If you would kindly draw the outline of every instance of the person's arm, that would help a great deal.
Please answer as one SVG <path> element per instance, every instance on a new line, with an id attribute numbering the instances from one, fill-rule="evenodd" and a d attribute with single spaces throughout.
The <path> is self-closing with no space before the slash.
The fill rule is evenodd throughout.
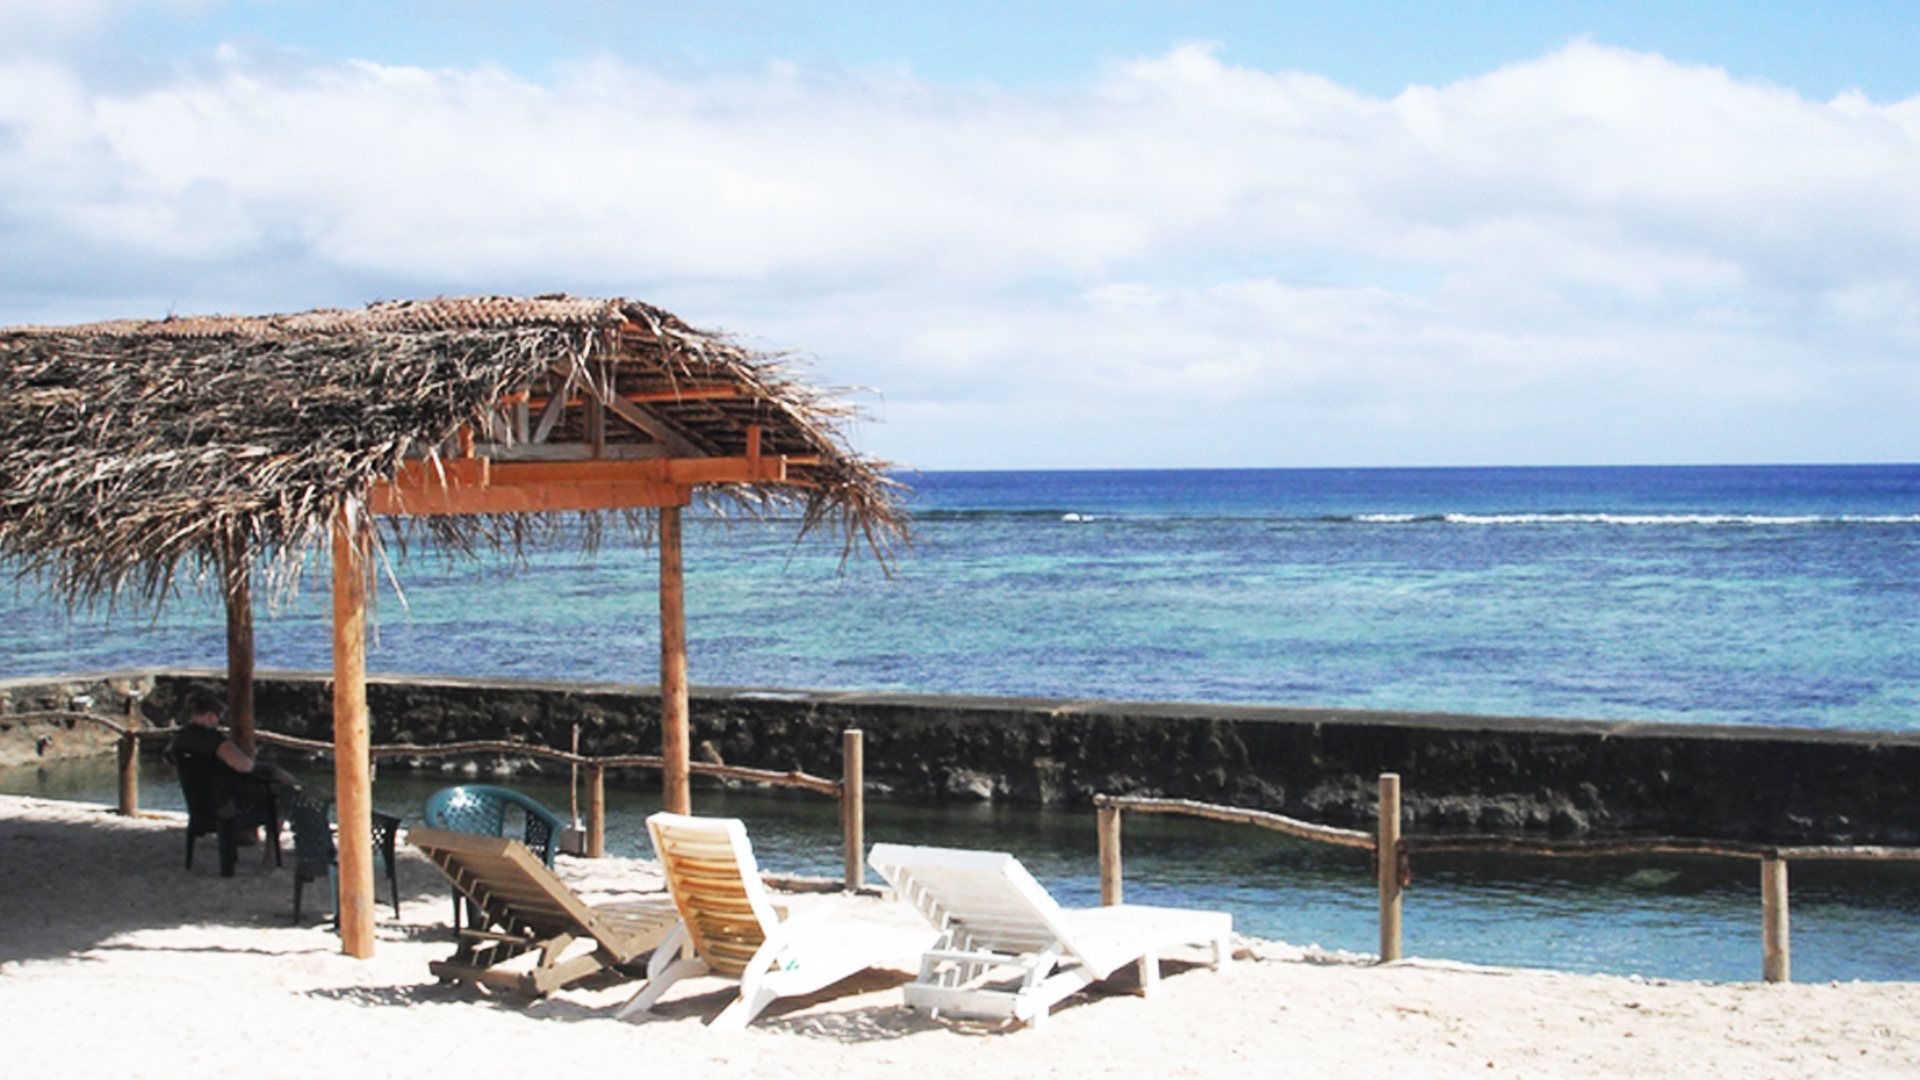
<path id="1" fill-rule="evenodd" d="M 297 780 L 292 774 L 281 768 L 249 756 L 228 738 L 222 742 L 217 751 L 217 755 L 221 762 L 237 773 L 253 776 L 263 780 L 287 784 L 296 784 Z"/>
<path id="2" fill-rule="evenodd" d="M 217 757 L 233 771 L 243 774 L 250 774 L 255 766 L 255 760 L 238 747 L 234 742 L 229 739 L 223 741 L 218 748 Z"/>

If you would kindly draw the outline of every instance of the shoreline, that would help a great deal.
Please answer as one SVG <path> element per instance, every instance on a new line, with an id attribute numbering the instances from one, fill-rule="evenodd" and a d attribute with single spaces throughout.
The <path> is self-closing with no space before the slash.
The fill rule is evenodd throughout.
<path id="1" fill-rule="evenodd" d="M 445 883 L 411 848 L 401 858 L 402 919 L 384 906 L 373 960 L 348 960 L 318 920 L 290 927 L 291 869 L 266 869 L 248 851 L 236 879 L 219 879 L 207 859 L 184 871 L 177 814 L 119 818 L 102 806 L 0 795 L 0 986 L 0 1006 L 10 1017 L 9 1064 L 26 1074 L 100 1078 L 187 1070 L 287 1078 L 348 1069 L 368 1075 L 418 1076 L 450 1069 L 585 1071 L 626 1064 L 663 1076 L 710 1076 L 719 1069 L 870 1080 L 921 1070 L 963 1075 L 1458 1076 L 1487 1074 L 1663 1077 L 1910 1076 L 1920 1072 L 1920 1045 L 1905 1035 L 1920 1004 L 1920 983 L 1698 983 L 1409 961 L 1382 966 L 1250 939 L 1227 970 L 1173 964 L 1157 998 L 1140 999 L 1121 984 L 1071 999 L 1045 1027 L 1001 1032 L 928 1020 L 900 1007 L 898 974 L 873 973 L 775 1011 L 743 1035 L 723 1036 L 702 1027 L 729 999 L 727 984 L 702 981 L 670 994 L 661 1018 L 630 1025 L 607 1018 L 637 985 L 628 981 L 571 988 L 536 1003 L 436 986 L 425 965 L 452 950 Z M 649 860 L 562 860 L 561 875 L 590 898 L 659 887 Z M 851 916 L 884 920 L 913 916 L 901 906 L 862 897 Z M 795 894 L 798 906 L 840 898 Z"/>

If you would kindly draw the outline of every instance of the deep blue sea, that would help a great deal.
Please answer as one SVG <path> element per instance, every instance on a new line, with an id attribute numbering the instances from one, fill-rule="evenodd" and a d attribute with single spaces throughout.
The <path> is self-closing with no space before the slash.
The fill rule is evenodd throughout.
<path id="1" fill-rule="evenodd" d="M 793 542 L 793 524 L 690 520 L 687 551 L 690 669 L 695 684 L 1122 699 L 1224 701 L 1489 714 L 1920 731 L 1920 466 L 929 473 L 912 476 L 915 541 L 887 573 L 824 542 Z M 1407 950 L 1414 955 L 1694 978 L 1751 979 L 1759 970 L 1758 874 L 1748 862 L 1667 859 L 1567 861 L 1434 858 L 1420 864 L 1407 903 Z M 382 577 L 375 671 L 654 682 L 658 648 L 654 552 L 622 543 L 588 558 L 573 550 L 463 564 L 415 550 Z M 1247 831 L 1224 843 L 1218 827 L 1129 819 L 1129 899 L 1228 905 L 1248 932 L 1364 952 L 1375 946 L 1366 858 Z M 0 594 L 0 675 L 35 675 L 147 665 L 223 665 L 223 616 L 210 594 L 190 589 L 161 612 L 69 613 L 28 583 Z M 1796 978 L 1920 978 L 1920 868 L 1794 865 Z M 939 811 L 877 805 L 869 839 L 927 838 L 1015 850 L 1068 899 L 1095 894 L 1091 816 L 996 809 Z M 773 849 L 772 868 L 833 871 L 831 804 L 726 797 Z M 262 667 L 327 670 L 330 635 L 323 562 L 306 591 L 258 617 Z M 638 851 L 646 796 L 632 796 L 631 820 L 614 828 Z M 0 778 L 0 790 L 51 790 L 66 779 Z M 404 815 L 420 795 L 396 780 L 387 804 Z"/>

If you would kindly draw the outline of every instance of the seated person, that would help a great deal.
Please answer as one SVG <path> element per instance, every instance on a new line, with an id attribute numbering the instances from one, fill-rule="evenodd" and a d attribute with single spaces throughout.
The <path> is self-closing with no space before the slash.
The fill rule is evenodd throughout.
<path id="1" fill-rule="evenodd" d="M 251 810 L 270 783 L 296 784 L 295 777 L 283 769 L 252 757 L 225 735 L 220 726 L 224 713 L 224 704 L 215 694 L 203 688 L 197 688 L 188 694 L 185 708 L 187 722 L 177 729 L 167 747 L 168 756 L 193 755 L 217 759 L 226 768 L 213 770 L 213 808 L 221 818 L 231 818 Z"/>

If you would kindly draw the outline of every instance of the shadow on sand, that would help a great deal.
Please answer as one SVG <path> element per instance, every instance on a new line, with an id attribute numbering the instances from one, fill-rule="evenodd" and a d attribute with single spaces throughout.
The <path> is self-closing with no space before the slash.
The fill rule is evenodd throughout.
<path id="1" fill-rule="evenodd" d="M 192 925 L 249 927 L 292 927 L 292 869 L 290 844 L 285 850 L 286 866 L 275 868 L 265 847 L 244 849 L 234 878 L 220 879 L 211 838 L 202 838 L 192 870 L 185 869 L 184 816 L 170 813 L 124 819 L 105 806 L 30 800 L 38 809 L 32 817 L 7 812 L 10 797 L 0 797 L 0 912 L 0 963 L 61 958 L 93 949 L 132 932 Z M 397 868 L 403 903 L 426 897 L 445 898 L 444 882 L 423 858 L 404 852 Z M 325 926 L 329 909 L 324 882 L 307 886 L 301 926 Z M 435 928 L 413 928 L 430 935 Z"/>

